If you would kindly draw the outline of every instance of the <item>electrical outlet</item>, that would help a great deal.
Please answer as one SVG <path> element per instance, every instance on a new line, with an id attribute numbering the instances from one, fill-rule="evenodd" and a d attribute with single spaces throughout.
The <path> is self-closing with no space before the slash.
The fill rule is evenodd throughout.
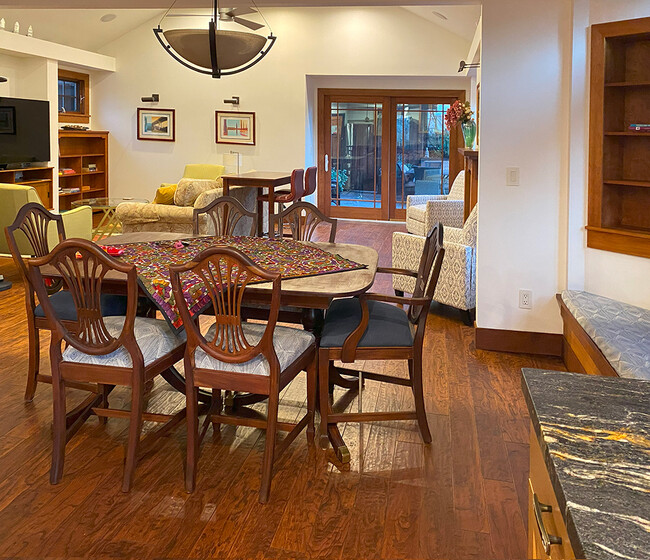
<path id="1" fill-rule="evenodd" d="M 532 309 L 533 305 L 532 296 L 532 290 L 520 289 L 519 292 L 519 307 L 523 309 Z"/>
<path id="2" fill-rule="evenodd" d="M 506 167 L 506 186 L 520 186 L 520 169 L 517 167 Z"/>

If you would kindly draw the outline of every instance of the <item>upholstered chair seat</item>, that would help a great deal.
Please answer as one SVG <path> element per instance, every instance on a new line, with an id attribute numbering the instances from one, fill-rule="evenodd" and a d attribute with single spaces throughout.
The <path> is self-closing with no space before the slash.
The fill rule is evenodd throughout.
<path id="1" fill-rule="evenodd" d="M 184 331 L 177 335 L 173 333 L 166 320 L 141 317 L 136 317 L 134 324 L 134 335 L 138 346 L 143 356 L 145 367 L 185 344 L 186 336 Z M 123 346 L 108 354 L 100 355 L 92 355 L 81 352 L 70 345 L 63 353 L 63 361 L 107 366 L 132 368 L 132 360 L 127 350 Z M 125 319 L 124 315 L 103 318 L 108 333 L 117 338 L 122 331 Z"/>
<path id="2" fill-rule="evenodd" d="M 273 335 L 273 345 L 279 361 L 281 370 L 285 369 L 299 358 L 315 341 L 314 335 L 306 331 L 288 327 L 276 326 Z M 202 348 L 198 347 L 195 353 L 195 365 L 199 368 L 238 373 L 269 376 L 270 372 L 268 361 L 260 354 L 251 360 L 241 363 L 230 363 L 218 360 L 204 352 Z M 251 345 L 256 345 L 261 339 L 266 329 L 266 324 L 254 323 L 242 323 L 242 329 L 246 338 Z M 209 340 L 213 338 L 216 330 L 216 324 L 211 326 L 207 332 L 206 337 Z"/>
<path id="3" fill-rule="evenodd" d="M 408 347 L 413 345 L 413 331 L 406 312 L 401 308 L 387 303 L 369 300 L 368 305 L 369 317 L 367 329 L 358 343 L 358 347 Z M 320 342 L 321 348 L 342 347 L 345 340 L 358 326 L 361 320 L 361 305 L 358 298 L 346 298 L 333 301 L 326 315 Z"/>
<path id="4" fill-rule="evenodd" d="M 77 321 L 77 314 L 72 295 L 67 290 L 62 290 L 49 296 L 50 301 L 58 318 L 64 321 Z M 126 297 L 121 295 L 101 294 L 101 307 L 103 316 L 121 316 L 125 315 L 127 302 Z M 45 317 L 44 310 L 40 304 L 35 307 L 34 313 L 35 317 Z"/>

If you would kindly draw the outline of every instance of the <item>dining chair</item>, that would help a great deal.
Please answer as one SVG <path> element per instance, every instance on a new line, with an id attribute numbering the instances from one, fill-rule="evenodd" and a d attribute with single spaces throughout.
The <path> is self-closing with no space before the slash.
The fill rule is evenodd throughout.
<path id="1" fill-rule="evenodd" d="M 416 278 L 416 285 L 412 297 L 368 293 L 352 298 L 334 299 L 326 314 L 320 341 L 319 356 L 319 393 L 321 418 L 320 431 L 321 446 L 326 446 L 328 435 L 339 459 L 343 462 L 349 461 L 349 454 L 335 423 L 416 419 L 424 443 L 431 443 L 431 436 L 427 421 L 422 384 L 422 348 L 428 313 L 444 256 L 442 224 L 437 224 L 429 230 L 417 272 L 400 269 L 378 267 L 377 273 L 400 274 Z M 373 380 L 411 387 L 415 403 L 415 411 L 333 413 L 329 395 L 330 382 L 341 373 Z M 351 363 L 357 360 L 400 360 L 408 360 L 409 379 L 382 374 L 335 368 L 332 362 L 337 359 L 344 363 Z M 391 304 L 408 305 L 408 310 Z"/>
<path id="2" fill-rule="evenodd" d="M 37 302 L 26 264 L 21 253 L 28 249 L 31 256 L 42 257 L 48 254 L 56 230 L 56 241 L 60 242 L 66 238 L 63 216 L 48 211 L 41 204 L 33 202 L 25 205 L 20 209 L 13 223 L 5 228 L 5 234 L 10 252 L 23 280 L 28 328 L 28 374 L 24 400 L 29 403 L 34 397 L 38 381 L 51 383 L 51 376 L 40 374 L 40 330 L 50 330 L 41 301 Z M 68 327 L 72 329 L 77 317 L 72 295 L 67 290 L 60 290 L 61 282 L 50 283 L 45 293 L 58 316 Z M 126 298 L 119 295 L 103 294 L 101 300 L 101 309 L 105 316 L 124 315 L 126 310 Z M 80 388 L 95 390 L 93 386 L 81 386 Z"/>
<path id="3" fill-rule="evenodd" d="M 210 423 L 217 429 L 221 423 L 258 427 L 267 430 L 259 495 L 260 504 L 268 501 L 272 476 L 273 463 L 307 425 L 308 440 L 314 440 L 314 413 L 316 398 L 317 355 L 315 337 L 309 332 L 288 327 L 276 326 L 280 299 L 281 275 L 260 268 L 241 252 L 231 247 L 215 246 L 203 251 L 188 263 L 170 266 L 170 275 L 173 291 L 187 333 L 187 344 L 184 361 L 186 382 L 187 422 L 187 464 L 185 480 L 186 490 L 191 493 L 194 489 L 201 442 Z M 279 392 L 303 370 L 307 371 L 307 412 L 298 423 L 278 422 Z M 253 279 L 261 279 L 272 283 L 271 305 L 266 324 L 242 322 L 242 301 L 248 285 Z M 221 390 L 245 392 L 268 396 L 267 416 L 265 420 L 228 414 L 221 410 Z M 214 312 L 214 322 L 209 328 L 201 330 L 199 320 L 190 316 L 182 280 L 188 277 L 199 280 L 211 300 Z M 198 420 L 198 387 L 213 388 L 212 404 L 199 435 Z M 289 431 L 288 435 L 276 446 L 276 430 Z"/>
<path id="4" fill-rule="evenodd" d="M 302 197 L 304 193 L 304 176 L 305 172 L 304 169 L 294 169 L 291 175 L 290 190 L 280 190 L 274 191 L 274 204 L 285 204 L 299 201 Z M 269 193 L 266 193 L 258 195 L 258 212 L 262 212 L 261 203 L 269 201 Z M 274 213 L 274 209 L 269 207 L 269 217 L 271 220 Z M 270 233 L 274 230 L 270 229 Z"/>
<path id="5" fill-rule="evenodd" d="M 304 197 L 308 196 L 315 193 L 317 185 L 317 176 L 318 170 L 317 166 L 313 166 L 308 168 L 305 172 L 305 186 L 303 196 Z"/>
<path id="6" fill-rule="evenodd" d="M 235 235 L 235 229 L 239 224 L 241 229 L 244 227 L 246 218 L 251 218 L 251 226 L 248 235 L 255 236 L 257 221 L 257 213 L 248 211 L 236 198 L 229 196 L 223 196 L 216 199 L 206 206 L 199 208 L 195 208 L 193 214 L 193 235 L 199 235 L 200 231 L 200 224 L 202 215 L 206 215 L 206 219 L 214 231 L 214 235 L 219 236 L 230 236 Z"/>
<path id="7" fill-rule="evenodd" d="M 302 201 L 294 203 L 280 213 L 276 214 L 271 217 L 272 225 L 272 231 L 276 231 L 283 235 L 285 224 L 289 227 L 290 231 L 289 236 L 295 240 L 304 241 L 310 241 L 320 223 L 326 223 L 330 224 L 329 242 L 334 243 L 336 235 L 337 225 L 337 219 L 325 216 L 315 205 Z"/>
<path id="8" fill-rule="evenodd" d="M 70 239 L 62 242 L 49 254 L 28 261 L 30 278 L 43 307 L 51 332 L 50 355 L 53 391 L 53 446 L 50 482 L 56 485 L 62 478 L 66 443 L 80 426 L 80 422 L 70 423 L 66 415 L 65 389 L 72 382 L 97 383 L 103 389 L 91 411 L 102 418 L 113 417 L 130 419 L 123 478 L 122 491 L 127 492 L 131 489 L 140 443 L 140 436 L 143 420 L 166 423 L 152 437 L 166 433 L 184 417 L 185 409 L 173 415 L 143 413 L 143 400 L 145 384 L 170 368 L 183 358 L 185 347 L 185 334 L 174 334 L 165 320 L 136 316 L 138 297 L 136 265 L 121 262 L 105 253 L 100 247 L 86 240 Z M 109 274 L 114 280 L 116 276 L 126 277 L 126 313 L 122 316 L 103 317 L 101 306 L 102 285 Z M 72 329 L 60 318 L 47 292 L 44 277 L 49 273 L 59 275 L 71 296 L 76 312 Z M 131 387 L 131 411 L 109 409 L 108 396 L 115 385 Z"/>

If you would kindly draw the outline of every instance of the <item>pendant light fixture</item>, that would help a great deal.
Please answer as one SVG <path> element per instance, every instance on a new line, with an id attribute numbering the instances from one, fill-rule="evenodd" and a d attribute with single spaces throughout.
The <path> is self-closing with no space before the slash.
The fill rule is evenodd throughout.
<path id="1" fill-rule="evenodd" d="M 266 37 L 255 33 L 239 31 L 229 31 L 218 29 L 219 14 L 223 12 L 218 7 L 218 0 L 214 0 L 212 18 L 207 29 L 177 29 L 164 31 L 159 24 L 153 31 L 161 45 L 173 58 L 184 66 L 199 73 L 210 75 L 214 78 L 239 73 L 257 64 L 270 51 L 276 39 L 262 14 L 270 34 Z M 238 21 L 236 17 L 229 20 Z"/>

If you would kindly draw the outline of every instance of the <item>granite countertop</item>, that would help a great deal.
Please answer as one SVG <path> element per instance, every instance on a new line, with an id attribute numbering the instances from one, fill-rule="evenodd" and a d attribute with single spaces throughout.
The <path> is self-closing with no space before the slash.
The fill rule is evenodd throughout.
<path id="1" fill-rule="evenodd" d="M 541 444 L 546 464 L 576 557 L 591 560 L 650 559 L 650 381 L 531 369 L 523 369 L 523 388 L 533 425 Z"/>

